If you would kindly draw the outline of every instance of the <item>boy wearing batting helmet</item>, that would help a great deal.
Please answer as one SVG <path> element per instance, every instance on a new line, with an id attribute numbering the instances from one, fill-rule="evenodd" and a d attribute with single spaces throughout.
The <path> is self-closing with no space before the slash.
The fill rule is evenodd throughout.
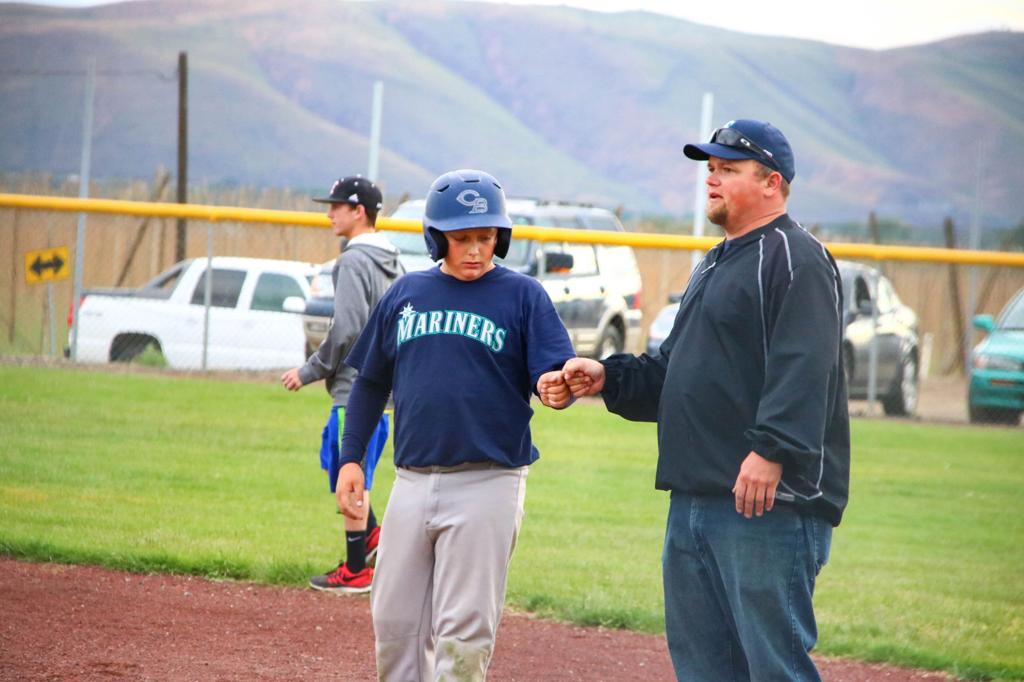
<path id="1" fill-rule="evenodd" d="M 338 507 L 350 518 L 363 517 L 363 475 L 358 462 L 391 391 L 395 402 L 395 483 L 385 516 L 371 600 L 379 680 L 485 679 L 504 600 L 508 567 L 521 523 L 528 466 L 539 457 L 530 437 L 530 395 L 543 377 L 546 384 L 574 354 L 569 337 L 545 291 L 536 280 L 493 263 L 507 252 L 512 234 L 503 191 L 493 176 L 474 169 L 445 173 L 434 182 L 427 197 L 423 225 L 427 248 L 439 267 L 406 275 L 384 295 L 347 360 L 360 371 L 350 398 L 342 441 Z"/>

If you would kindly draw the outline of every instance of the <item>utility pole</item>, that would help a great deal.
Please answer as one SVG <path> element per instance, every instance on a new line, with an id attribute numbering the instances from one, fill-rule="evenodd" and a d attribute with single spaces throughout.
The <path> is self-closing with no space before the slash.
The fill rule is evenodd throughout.
<path id="1" fill-rule="evenodd" d="M 94 112 L 93 111 L 96 73 L 96 58 L 89 58 L 85 89 L 84 104 L 81 161 L 79 179 L 79 198 L 87 198 L 89 191 L 91 160 L 92 134 Z M 83 285 L 84 254 L 86 235 L 86 213 L 82 212 L 78 215 L 72 300 L 73 326 L 70 354 L 72 361 L 77 361 L 79 319 Z"/>
<path id="2" fill-rule="evenodd" d="M 383 81 L 376 81 L 373 90 L 371 125 L 368 166 L 368 179 L 376 183 L 378 180 L 379 168 L 379 154 L 381 131 L 382 101 L 383 91 Z"/>
<path id="3" fill-rule="evenodd" d="M 188 77 L 187 52 L 179 52 L 178 67 L 179 92 L 178 97 L 178 136 L 177 179 L 177 204 L 187 204 L 187 139 Z M 186 219 L 178 218 L 176 224 L 176 261 L 184 260 L 186 256 Z"/>
<path id="4" fill-rule="evenodd" d="M 693 234 L 696 238 L 704 235 L 704 231 L 706 215 L 706 181 L 708 173 L 707 165 L 699 162 L 695 190 Z M 703 95 L 702 99 L 700 135 L 698 139 L 702 142 L 708 139 L 711 133 L 713 102 L 713 94 L 709 92 Z M 695 269 L 703 256 L 702 252 L 694 250 L 691 254 L 691 271 Z"/>
<path id="5" fill-rule="evenodd" d="M 974 316 L 977 312 L 977 283 L 978 269 L 976 265 L 971 265 L 968 271 L 968 305 L 963 346 L 965 372 L 969 372 L 970 366 L 970 359 L 974 336 L 972 321 Z M 974 203 L 969 233 L 969 248 L 973 250 L 979 250 L 981 241 L 981 233 L 980 210 L 982 158 L 979 147 L 976 153 L 976 166 L 974 196 Z"/>

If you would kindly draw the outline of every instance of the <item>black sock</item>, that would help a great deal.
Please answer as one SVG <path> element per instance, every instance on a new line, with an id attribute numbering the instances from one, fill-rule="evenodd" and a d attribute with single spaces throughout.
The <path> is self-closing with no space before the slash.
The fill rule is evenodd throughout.
<path id="1" fill-rule="evenodd" d="M 368 514 L 368 518 L 367 529 L 366 528 L 367 536 L 371 531 L 378 526 L 377 520 L 374 514 L 372 506 L 370 506 Z"/>
<path id="2" fill-rule="evenodd" d="M 366 566 L 365 560 L 366 556 L 366 531 L 345 531 L 347 549 L 346 564 L 349 571 L 353 573 L 357 573 L 363 570 Z"/>

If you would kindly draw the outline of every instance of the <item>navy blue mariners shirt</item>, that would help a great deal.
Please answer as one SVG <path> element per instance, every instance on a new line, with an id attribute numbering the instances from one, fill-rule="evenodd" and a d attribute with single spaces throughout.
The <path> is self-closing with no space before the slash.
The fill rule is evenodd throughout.
<path id="1" fill-rule="evenodd" d="M 377 305 L 346 362 L 359 370 L 359 382 L 393 392 L 395 411 L 395 466 L 451 466 L 468 462 L 492 461 L 507 468 L 531 464 L 540 456 L 531 439 L 529 421 L 533 415 L 529 399 L 541 374 L 560 368 L 576 353 L 547 293 L 535 279 L 497 265 L 475 281 L 461 281 L 436 268 L 410 273 L 397 280 Z M 348 417 L 342 444 L 342 462 L 359 461 L 358 440 L 350 439 Z M 363 392 L 353 391 L 356 400 Z"/>

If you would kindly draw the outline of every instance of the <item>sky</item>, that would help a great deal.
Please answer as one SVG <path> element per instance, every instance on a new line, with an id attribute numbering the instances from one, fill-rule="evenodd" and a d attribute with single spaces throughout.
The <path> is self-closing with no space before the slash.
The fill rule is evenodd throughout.
<path id="1" fill-rule="evenodd" d="M 720 2 L 684 0 L 483 0 L 510 4 L 565 5 L 596 11 L 609 12 L 641 9 L 742 32 L 802 38 L 868 49 L 885 49 L 934 41 L 955 35 L 992 30 L 1024 31 L 1024 0 L 732 0 L 728 3 Z M 41 4 L 67 6 L 85 6 L 107 3 L 94 0 L 29 0 Z"/>

